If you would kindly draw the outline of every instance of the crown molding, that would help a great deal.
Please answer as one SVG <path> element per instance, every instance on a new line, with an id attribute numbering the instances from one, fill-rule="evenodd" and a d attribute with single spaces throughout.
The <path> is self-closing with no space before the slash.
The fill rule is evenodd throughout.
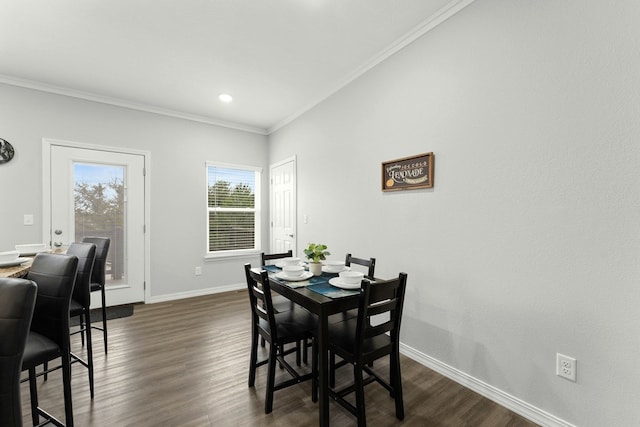
<path id="1" fill-rule="evenodd" d="M 109 97 L 87 92 L 79 91 L 66 88 L 0 74 L 0 83 L 71 97 L 106 104 L 136 110 L 161 115 L 228 128 L 238 130 L 264 135 L 268 135 L 266 129 L 251 126 L 217 119 L 163 108 L 146 104 L 137 103 L 122 99 Z"/>
<path id="2" fill-rule="evenodd" d="M 421 23 L 402 37 L 372 58 L 334 86 L 290 116 L 267 129 L 267 134 L 270 134 L 282 128 L 325 100 L 379 64 L 406 47 L 475 1 L 476 0 L 453 0 Z"/>

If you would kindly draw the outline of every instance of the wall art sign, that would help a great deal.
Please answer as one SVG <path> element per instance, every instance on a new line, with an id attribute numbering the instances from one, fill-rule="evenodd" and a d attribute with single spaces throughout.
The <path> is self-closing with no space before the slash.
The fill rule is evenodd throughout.
<path id="1" fill-rule="evenodd" d="M 434 156 L 431 152 L 389 161 L 382 163 L 382 191 L 392 191 L 425 188 L 433 188 L 433 178 Z"/>

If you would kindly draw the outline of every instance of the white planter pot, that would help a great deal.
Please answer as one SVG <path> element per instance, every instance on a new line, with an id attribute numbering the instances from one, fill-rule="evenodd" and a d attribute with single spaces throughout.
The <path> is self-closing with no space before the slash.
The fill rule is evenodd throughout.
<path id="1" fill-rule="evenodd" d="M 309 271 L 315 276 L 320 276 L 322 273 L 322 263 L 318 262 L 319 263 L 313 262 L 309 262 Z"/>

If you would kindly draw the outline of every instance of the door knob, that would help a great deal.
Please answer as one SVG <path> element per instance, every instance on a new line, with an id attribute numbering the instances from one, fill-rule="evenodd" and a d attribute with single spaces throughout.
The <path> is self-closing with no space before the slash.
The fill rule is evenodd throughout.
<path id="1" fill-rule="evenodd" d="M 294 234 L 288 234 L 289 237 L 293 238 L 294 236 Z"/>
<path id="2" fill-rule="evenodd" d="M 60 229 L 57 229 L 53 232 L 57 235 L 60 235 L 64 232 Z"/>
<path id="3" fill-rule="evenodd" d="M 54 246 L 56 247 L 60 247 L 64 244 L 61 242 L 54 242 Z"/>

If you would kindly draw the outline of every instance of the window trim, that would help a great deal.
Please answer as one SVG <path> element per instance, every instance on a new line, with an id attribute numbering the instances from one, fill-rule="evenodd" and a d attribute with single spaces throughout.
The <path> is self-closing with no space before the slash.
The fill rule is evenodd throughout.
<path id="1" fill-rule="evenodd" d="M 262 211 L 261 207 L 262 191 L 262 173 L 263 169 L 260 167 L 211 161 L 205 161 L 205 254 L 204 259 L 213 259 L 234 258 L 252 256 L 261 253 L 261 225 Z M 209 167 L 236 169 L 247 171 L 253 171 L 255 175 L 254 208 L 255 217 L 254 232 L 254 248 L 250 249 L 241 249 L 209 252 L 209 214 L 212 210 L 216 210 L 215 208 L 210 208 L 208 202 L 209 176 Z M 223 210 L 230 208 L 221 208 Z"/>

